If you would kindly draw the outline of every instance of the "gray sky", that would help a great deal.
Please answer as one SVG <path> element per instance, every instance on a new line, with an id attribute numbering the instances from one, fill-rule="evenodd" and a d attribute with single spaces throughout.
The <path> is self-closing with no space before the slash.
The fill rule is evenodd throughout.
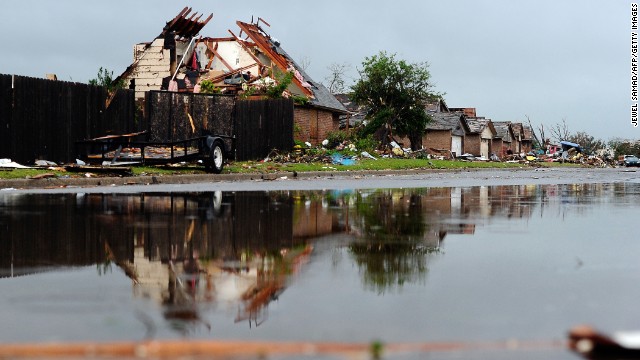
<path id="1" fill-rule="evenodd" d="M 384 50 L 410 62 L 428 62 L 436 91 L 446 93 L 445 100 L 450 107 L 476 107 L 478 115 L 497 121 L 526 121 L 527 114 L 535 127 L 542 122 L 547 128 L 565 119 L 572 132 L 583 131 L 604 140 L 616 137 L 640 139 L 640 128 L 634 128 L 630 121 L 631 2 L 622 0 L 579 1 L 557 0 L 533 1 L 493 0 L 455 1 L 406 0 L 391 1 L 371 0 L 278 1 L 152 0 L 113 0 L 105 1 L 69 0 L 22 0 L 2 2 L 0 73 L 42 77 L 47 73 L 56 73 L 60 80 L 83 82 L 95 77 L 99 68 L 104 67 L 119 75 L 132 61 L 134 43 L 151 41 L 184 6 L 191 6 L 195 12 L 215 15 L 200 33 L 204 36 L 216 37 L 229 36 L 228 30 L 238 33 L 235 20 L 250 21 L 252 16 L 261 17 L 272 25 L 265 29 L 280 41 L 284 49 L 298 62 L 304 58 L 310 62 L 307 71 L 315 80 L 325 82 L 331 63 L 348 63 L 352 69 L 350 76 L 355 79 L 363 59 Z"/>

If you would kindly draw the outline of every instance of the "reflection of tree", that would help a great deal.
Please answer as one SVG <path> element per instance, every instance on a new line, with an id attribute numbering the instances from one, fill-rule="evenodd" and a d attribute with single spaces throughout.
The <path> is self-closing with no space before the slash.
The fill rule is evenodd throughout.
<path id="1" fill-rule="evenodd" d="M 414 243 L 406 242 L 400 242 L 398 243 L 380 243 L 376 244 L 364 243 L 354 243 L 349 246 L 349 250 L 358 266 L 364 271 L 364 282 L 366 287 L 379 293 L 383 293 L 387 290 L 395 288 L 400 288 L 406 283 L 416 283 L 422 281 L 425 277 L 428 270 L 427 261 L 427 255 L 437 251 L 437 249 Z"/>
<path id="2" fill-rule="evenodd" d="M 382 241 L 390 239 L 396 241 L 401 239 L 405 239 L 411 241 L 420 241 L 427 228 L 423 216 L 421 196 L 416 193 L 404 194 L 403 190 L 397 191 L 390 190 L 386 191 L 382 191 L 366 198 L 359 197 L 356 204 L 357 214 L 356 216 L 361 219 L 362 231 L 367 237 Z"/>
<path id="3" fill-rule="evenodd" d="M 401 287 L 406 283 L 417 282 L 425 278 L 427 270 L 427 255 L 436 250 L 426 245 L 424 239 L 428 227 L 425 220 L 422 197 L 417 190 L 384 190 L 365 197 L 359 196 L 356 205 L 357 212 L 355 216 L 361 228 L 362 240 L 349 245 L 349 250 L 358 266 L 364 271 L 364 285 L 380 293 L 396 287 Z"/>

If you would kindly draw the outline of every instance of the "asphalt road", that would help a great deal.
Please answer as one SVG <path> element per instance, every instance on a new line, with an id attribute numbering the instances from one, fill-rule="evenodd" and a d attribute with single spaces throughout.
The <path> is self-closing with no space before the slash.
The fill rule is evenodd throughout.
<path id="1" fill-rule="evenodd" d="M 0 180 L 0 194 L 29 193 L 126 193 L 159 192 L 228 191 L 312 190 L 333 189 L 400 188 L 476 186 L 543 184 L 640 182 L 640 169 L 630 168 L 525 168 L 521 169 L 451 170 L 436 170 L 352 172 L 340 172 L 286 173 L 262 175 L 256 174 L 188 175 L 150 177 L 92 178 L 20 180 Z"/>

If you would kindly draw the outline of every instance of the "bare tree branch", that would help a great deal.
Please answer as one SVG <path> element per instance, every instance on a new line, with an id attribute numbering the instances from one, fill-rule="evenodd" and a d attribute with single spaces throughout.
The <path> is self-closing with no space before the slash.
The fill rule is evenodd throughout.
<path id="1" fill-rule="evenodd" d="M 331 72 L 325 79 L 327 82 L 327 87 L 332 94 L 343 93 L 346 89 L 346 83 L 345 78 L 347 71 L 352 67 L 347 63 L 332 63 L 327 69 Z"/>
<path id="2" fill-rule="evenodd" d="M 545 143 L 544 134 L 544 128 L 539 129 L 540 136 L 537 135 L 535 130 L 528 115 L 525 115 L 528 121 L 529 126 L 532 132 L 533 137 L 540 147 L 540 148 L 544 148 Z"/>
<path id="3" fill-rule="evenodd" d="M 571 135 L 571 133 L 566 123 L 566 118 L 562 118 L 562 123 L 556 123 L 551 129 L 551 133 L 554 138 L 559 141 L 564 141 L 568 140 Z"/>
<path id="4" fill-rule="evenodd" d="M 311 61 L 309 57 L 308 56 L 304 56 L 300 58 L 300 60 L 299 65 L 302 70 L 306 72 L 309 67 L 311 63 Z"/>

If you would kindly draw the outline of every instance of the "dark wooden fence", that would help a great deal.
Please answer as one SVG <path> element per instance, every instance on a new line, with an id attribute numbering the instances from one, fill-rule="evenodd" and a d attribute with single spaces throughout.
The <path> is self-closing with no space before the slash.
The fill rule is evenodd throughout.
<path id="1" fill-rule="evenodd" d="M 146 115 L 150 141 L 159 142 L 174 141 L 201 135 L 207 133 L 230 136 L 235 136 L 235 155 L 230 156 L 239 161 L 261 159 L 267 156 L 272 149 L 291 150 L 293 145 L 293 101 L 287 99 L 265 100 L 236 100 L 234 96 L 151 91 L 146 94 Z M 227 141 L 227 147 L 231 147 L 231 141 Z"/>
<path id="2" fill-rule="evenodd" d="M 236 156 L 238 160 L 260 159 L 266 157 L 274 149 L 290 151 L 293 146 L 293 119 L 294 105 L 291 99 L 275 99 L 273 100 L 241 100 L 236 103 L 235 128 L 235 133 L 237 137 Z"/>
<path id="3" fill-rule="evenodd" d="M 134 92 L 130 90 L 119 90 L 107 106 L 108 94 L 104 88 L 84 84 L 0 74 L 0 158 L 9 158 L 22 164 L 31 164 L 40 159 L 63 163 L 73 162 L 77 156 L 75 142 L 112 134 L 123 134 L 146 130 L 149 134 L 148 140 L 156 142 L 174 141 L 202 135 L 206 133 L 235 136 L 235 154 L 230 154 L 232 159 L 240 161 L 265 158 L 272 149 L 291 150 L 293 145 L 293 101 L 288 99 L 266 100 L 238 100 L 228 95 L 214 95 L 152 91 L 146 94 L 145 118 L 137 118 Z M 231 141 L 227 141 L 227 146 L 231 149 Z"/>
<path id="4" fill-rule="evenodd" d="M 21 76 L 0 74 L 0 158 L 10 158 L 18 163 L 31 164 L 36 160 L 41 159 L 64 163 L 73 161 L 76 156 L 75 141 L 111 134 L 133 132 L 138 130 L 135 120 L 135 107 L 134 92 L 129 90 L 119 90 L 112 99 L 108 107 L 106 105 L 109 95 L 104 88 L 85 84 L 46 80 Z"/>

